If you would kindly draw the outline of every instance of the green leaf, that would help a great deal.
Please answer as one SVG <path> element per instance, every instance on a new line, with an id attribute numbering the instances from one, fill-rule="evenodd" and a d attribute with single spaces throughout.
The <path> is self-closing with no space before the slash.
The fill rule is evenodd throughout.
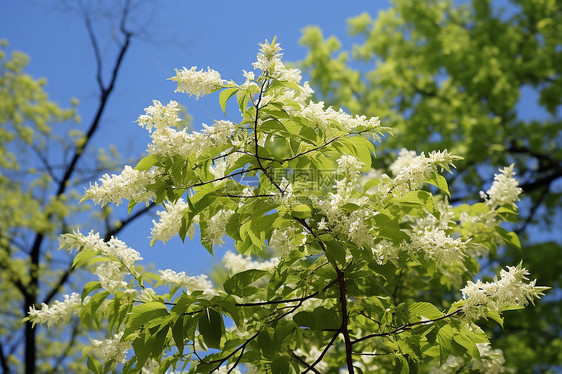
<path id="1" fill-rule="evenodd" d="M 97 251 L 90 249 L 82 249 L 84 250 L 79 250 L 75 257 L 74 257 L 72 266 L 73 268 L 77 268 L 85 266 L 87 266 L 90 260 L 98 255 Z"/>
<path id="2" fill-rule="evenodd" d="M 312 213 L 311 209 L 308 205 L 302 204 L 300 204 L 294 207 L 292 212 L 294 217 L 301 219 L 307 219 L 311 217 Z"/>
<path id="3" fill-rule="evenodd" d="M 441 175 L 437 173 L 433 173 L 432 177 L 428 180 L 427 179 L 427 183 L 434 185 L 444 192 L 450 197 L 450 193 L 449 191 L 447 182 L 445 178 Z"/>
<path id="4" fill-rule="evenodd" d="M 289 367 L 289 361 L 288 357 L 283 357 L 285 356 L 277 355 L 273 360 L 271 364 L 271 370 L 272 374 L 283 374 L 288 373 L 290 372 Z"/>
<path id="5" fill-rule="evenodd" d="M 184 341 L 184 324 L 183 326 L 184 316 L 180 315 L 174 323 L 172 327 L 172 337 L 180 355 L 183 355 Z"/>
<path id="6" fill-rule="evenodd" d="M 247 97 L 245 92 L 241 91 L 238 91 L 237 94 L 237 102 L 241 113 L 243 114 L 246 112 L 246 108 L 248 103 L 248 97 Z"/>
<path id="7" fill-rule="evenodd" d="M 148 155 L 148 156 L 141 159 L 137 164 L 134 169 L 135 170 L 145 171 L 149 170 L 158 163 L 159 159 L 158 156 L 154 155 Z"/>
<path id="8" fill-rule="evenodd" d="M 440 217 L 440 213 L 434 201 L 432 194 L 426 191 L 420 190 L 416 191 L 410 191 L 399 199 L 401 203 L 412 204 L 423 206 L 429 213 L 438 218 Z"/>
<path id="9" fill-rule="evenodd" d="M 453 330 L 450 326 L 446 325 L 442 327 L 437 331 L 437 340 L 439 344 L 440 350 L 440 360 L 442 365 L 446 361 L 452 349 L 451 342 L 453 338 Z"/>
<path id="10" fill-rule="evenodd" d="M 409 237 L 400 229 L 399 220 L 386 213 L 381 212 L 374 217 L 375 222 L 379 229 L 379 237 L 390 240 L 396 244 Z"/>
<path id="11" fill-rule="evenodd" d="M 489 318 L 495 321 L 503 328 L 503 319 L 499 313 L 497 311 L 493 310 L 489 310 L 486 315 Z"/>
<path id="12" fill-rule="evenodd" d="M 346 250 L 344 246 L 335 240 L 325 242 L 326 250 L 325 254 L 327 258 L 332 264 L 337 265 L 337 264 L 342 265 L 346 265 Z"/>
<path id="13" fill-rule="evenodd" d="M 201 334 L 205 343 L 208 347 L 213 348 L 220 349 L 220 342 L 224 329 L 224 324 L 223 319 L 221 314 L 213 309 L 207 308 L 200 314 L 198 327 Z"/>
<path id="14" fill-rule="evenodd" d="M 88 355 L 87 360 L 87 364 L 88 370 L 89 368 L 92 373 L 99 374 L 97 373 L 102 374 L 103 372 L 103 366 L 100 362 L 96 360 L 92 360 Z"/>
<path id="15" fill-rule="evenodd" d="M 252 283 L 268 274 L 266 270 L 251 269 L 236 274 L 226 280 L 223 285 L 225 292 L 235 295 L 243 297 L 244 296 L 249 296 L 246 289 Z"/>
<path id="16" fill-rule="evenodd" d="M 374 147 L 372 143 L 364 137 L 360 135 L 348 138 L 353 145 L 355 147 L 357 156 L 361 162 L 365 165 L 362 167 L 361 171 L 367 171 L 371 169 L 372 158 L 371 157 L 371 148 L 374 153 Z"/>
<path id="17" fill-rule="evenodd" d="M 93 326 L 93 322 L 96 322 L 96 314 L 97 310 L 101 305 L 104 301 L 110 294 L 108 291 L 104 291 L 97 293 L 91 297 L 89 302 L 80 310 L 79 316 L 81 321 L 85 326 L 89 328 Z"/>
<path id="18" fill-rule="evenodd" d="M 277 351 L 278 351 L 277 347 L 278 343 L 274 340 L 275 330 L 271 327 L 264 327 L 260 332 L 257 339 L 258 344 L 261 351 L 264 357 L 271 359 L 271 358 L 275 357 Z"/>
<path id="19" fill-rule="evenodd" d="M 371 188 L 379 184 L 380 184 L 380 180 L 377 178 L 372 178 L 366 182 L 363 186 L 363 192 L 365 192 L 369 190 Z"/>
<path id="20" fill-rule="evenodd" d="M 84 301 L 85 297 L 95 290 L 98 289 L 102 288 L 101 283 L 98 281 L 90 281 L 92 282 L 88 282 L 84 287 L 81 294 L 81 300 Z"/>
<path id="21" fill-rule="evenodd" d="M 219 102 L 224 114 L 226 115 L 226 104 L 229 99 L 239 91 L 239 89 L 237 88 L 228 88 L 223 90 L 222 90 L 219 95 Z"/>
<path id="22" fill-rule="evenodd" d="M 233 214 L 232 214 L 227 223 L 226 228 L 226 233 L 227 235 L 235 240 L 242 240 L 241 236 L 240 235 L 240 228 L 242 224 L 241 218 L 240 214 L 236 213 L 235 213 Z"/>
<path id="23" fill-rule="evenodd" d="M 394 369 L 394 373 L 405 374 L 409 374 L 409 365 L 407 359 L 402 355 L 396 355 L 396 364 Z"/>
<path id="24" fill-rule="evenodd" d="M 470 338 L 465 335 L 461 334 L 456 334 L 452 337 L 454 341 L 459 344 L 466 349 L 468 353 L 471 357 L 479 359 L 480 358 L 480 354 L 475 342 L 473 342 Z"/>
<path id="25" fill-rule="evenodd" d="M 150 322 L 154 319 L 168 315 L 168 311 L 166 307 L 163 303 L 159 302 L 148 302 L 134 307 L 129 319 L 125 333 L 125 337 L 126 336 L 138 329 L 140 327 Z"/>
<path id="26" fill-rule="evenodd" d="M 409 311 L 412 316 L 419 316 L 424 317 L 428 319 L 433 320 L 444 316 L 444 314 L 440 311 L 432 304 L 428 302 L 417 302 L 409 305 Z"/>
<path id="27" fill-rule="evenodd" d="M 151 354 L 153 358 L 158 359 L 159 359 L 162 353 L 163 349 L 169 329 L 169 325 L 166 325 L 162 328 L 161 328 L 151 340 Z"/>
<path id="28" fill-rule="evenodd" d="M 352 203 L 347 203 L 343 205 L 342 204 L 341 208 L 348 211 L 355 211 L 360 209 L 361 207 L 359 205 Z"/>
<path id="29" fill-rule="evenodd" d="M 341 319 L 337 311 L 333 309 L 328 309 L 322 306 L 323 307 L 318 307 L 311 312 L 305 311 L 300 312 L 295 315 L 292 319 L 300 326 L 307 327 L 313 330 L 337 330 L 341 325 Z"/>
<path id="30" fill-rule="evenodd" d="M 496 231 L 508 245 L 512 246 L 518 249 L 521 249 L 521 244 L 519 239 L 516 233 L 508 231 L 503 228 L 499 226 L 496 226 L 495 229 Z"/>

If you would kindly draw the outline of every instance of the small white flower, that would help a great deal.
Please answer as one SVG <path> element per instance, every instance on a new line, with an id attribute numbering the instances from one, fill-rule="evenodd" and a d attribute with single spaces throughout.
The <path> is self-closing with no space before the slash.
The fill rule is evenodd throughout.
<path id="1" fill-rule="evenodd" d="M 208 225 L 206 231 L 206 236 L 214 245 L 221 246 L 224 244 L 223 238 L 226 234 L 226 226 L 230 218 L 234 212 L 233 210 L 225 210 L 221 209 L 212 217 L 208 221 Z"/>
<path id="2" fill-rule="evenodd" d="M 206 275 L 193 276 L 189 276 L 184 272 L 178 273 L 170 269 L 160 270 L 160 281 L 164 284 L 181 286 L 182 287 L 189 291 L 193 291 L 200 290 L 209 293 L 214 294 L 215 292 L 212 283 L 208 279 Z"/>
<path id="3" fill-rule="evenodd" d="M 113 261 L 100 263 L 94 272 L 98 277 L 102 287 L 106 290 L 112 293 L 115 293 L 122 288 L 125 289 L 129 288 L 129 284 L 123 280 L 125 275 L 128 273 L 122 269 Z"/>
<path id="4" fill-rule="evenodd" d="M 148 203 L 154 197 L 154 193 L 146 188 L 147 185 L 154 183 L 159 173 L 157 170 L 144 171 L 136 170 L 127 165 L 119 175 L 114 175 L 105 174 L 100 180 L 102 183 L 98 187 L 98 183 L 91 185 L 86 191 L 85 197 L 92 199 L 95 204 L 99 204 L 103 207 L 110 202 L 118 206 L 123 199 L 131 200 Z"/>
<path id="5" fill-rule="evenodd" d="M 170 101 L 168 105 L 164 107 L 159 101 L 153 99 L 153 105 L 145 109 L 145 115 L 139 116 L 138 120 L 139 126 L 146 128 L 150 133 L 153 128 L 160 129 L 173 126 L 182 119 L 178 118 L 179 104 L 175 101 Z"/>
<path id="6" fill-rule="evenodd" d="M 525 306 L 530 301 L 541 296 L 544 288 L 535 286 L 536 279 L 525 284 L 526 276 L 530 273 L 519 265 L 516 267 L 507 267 L 507 271 L 502 269 L 500 273 L 500 278 L 495 277 L 493 282 L 482 283 L 479 279 L 476 283 L 469 281 L 466 286 L 461 291 L 466 302 L 463 307 L 463 312 L 468 319 L 474 320 L 487 315 L 487 312 L 491 310 L 499 312 L 514 305 L 521 306 Z"/>
<path id="7" fill-rule="evenodd" d="M 178 233 L 181 227 L 182 219 L 189 209 L 188 204 L 181 198 L 173 203 L 169 203 L 165 202 L 164 205 L 166 210 L 157 212 L 160 217 L 158 223 L 154 220 L 152 221 L 154 226 L 151 230 L 151 246 L 157 240 L 158 240 L 164 243 Z"/>
<path id="8" fill-rule="evenodd" d="M 277 257 L 282 257 L 288 254 L 293 251 L 298 250 L 300 243 L 295 243 L 295 238 L 297 231 L 292 226 L 284 230 L 278 229 L 274 230 L 268 243 L 269 246 L 274 252 Z"/>
<path id="9" fill-rule="evenodd" d="M 59 237 L 60 247 L 70 250 L 91 250 L 96 251 L 98 255 L 103 255 L 113 260 L 117 260 L 131 270 L 134 266 L 135 262 L 143 259 L 137 251 L 129 247 L 122 241 L 113 237 L 107 242 L 105 242 L 100 238 L 99 233 L 96 233 L 92 230 L 86 237 L 78 230 L 71 234 L 64 234 Z"/>
<path id="10" fill-rule="evenodd" d="M 44 303 L 41 304 L 41 308 L 37 309 L 33 306 L 29 308 L 29 316 L 32 322 L 36 323 L 45 324 L 48 326 L 62 322 L 66 322 L 70 319 L 72 315 L 78 314 L 82 305 L 80 296 L 77 292 L 70 295 L 64 295 L 64 299 L 62 302 L 57 300 L 50 306 Z M 87 303 L 88 299 L 83 301 Z"/>
<path id="11" fill-rule="evenodd" d="M 93 346 L 92 352 L 97 358 L 104 362 L 107 362 L 112 359 L 119 363 L 126 362 L 126 355 L 131 346 L 131 341 L 129 340 L 121 341 L 121 338 L 125 332 L 121 332 L 114 335 L 113 338 L 102 340 L 91 340 L 92 348 Z"/>
<path id="12" fill-rule="evenodd" d="M 236 274 L 249 269 L 268 270 L 278 265 L 280 259 L 276 258 L 273 258 L 267 261 L 255 261 L 249 256 L 245 256 L 228 251 L 223 257 L 222 262 L 230 274 Z"/>
<path id="13" fill-rule="evenodd" d="M 489 190 L 485 194 L 482 190 L 480 193 L 481 198 L 483 198 L 489 206 L 494 207 L 512 204 L 516 201 L 520 201 L 518 196 L 522 193 L 522 189 L 517 185 L 519 185 L 518 181 L 514 178 L 515 173 L 513 170 L 514 166 L 512 163 L 511 165 L 500 170 L 500 174 L 495 174 L 494 178 L 494 182 Z"/>
<path id="14" fill-rule="evenodd" d="M 397 158 L 390 166 L 390 169 L 394 176 L 398 175 L 402 169 L 415 162 L 417 157 L 418 157 L 415 151 L 410 151 L 402 147 Z"/>
<path id="15" fill-rule="evenodd" d="M 202 70 L 198 71 L 195 65 L 188 70 L 185 66 L 182 70 L 175 69 L 177 75 L 169 79 L 177 82 L 177 88 L 174 92 L 179 92 L 188 93 L 190 96 L 195 95 L 197 100 L 201 96 L 209 94 L 221 88 L 225 83 L 221 78 L 220 73 L 208 67 L 206 72 Z"/>
<path id="16" fill-rule="evenodd" d="M 409 252 L 413 254 L 419 253 L 441 264 L 448 265 L 452 265 L 462 261 L 466 251 L 467 243 L 460 238 L 453 239 L 442 230 L 434 227 L 426 227 L 423 229 L 415 229 L 410 237 L 410 242 L 403 241 L 400 245 L 401 249 Z"/>
<path id="17" fill-rule="evenodd" d="M 324 217 L 322 217 L 320 221 L 319 223 L 318 221 L 318 230 L 325 230 L 329 227 L 328 226 Z"/>
<path id="18" fill-rule="evenodd" d="M 303 117 L 308 120 L 312 124 L 317 126 L 324 131 L 332 130 L 333 126 L 338 126 L 342 128 L 346 131 L 351 131 L 359 126 L 363 126 L 370 131 L 380 130 L 380 121 L 378 117 L 369 118 L 362 116 L 352 116 L 346 113 L 342 109 L 335 111 L 331 106 L 324 110 L 324 102 L 321 101 L 317 103 L 311 102 L 304 107 L 301 112 Z"/>

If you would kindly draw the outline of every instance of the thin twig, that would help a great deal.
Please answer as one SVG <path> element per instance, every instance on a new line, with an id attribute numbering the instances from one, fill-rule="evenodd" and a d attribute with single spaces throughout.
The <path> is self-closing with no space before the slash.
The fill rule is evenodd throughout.
<path id="1" fill-rule="evenodd" d="M 416 322 L 409 323 L 399 327 L 389 332 L 385 333 L 380 333 L 370 334 L 366 336 L 357 339 L 351 342 L 352 346 L 353 345 L 360 342 L 374 337 L 378 337 L 389 336 L 393 334 L 398 334 L 408 330 L 414 327 L 424 325 L 428 325 L 443 319 L 449 318 L 455 315 L 462 313 L 462 309 L 458 309 L 454 311 L 439 318 L 432 320 L 427 320 Z"/>

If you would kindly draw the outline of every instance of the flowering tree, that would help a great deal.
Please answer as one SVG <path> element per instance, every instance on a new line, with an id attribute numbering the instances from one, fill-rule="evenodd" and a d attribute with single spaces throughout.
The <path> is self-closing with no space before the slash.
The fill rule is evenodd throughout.
<path id="1" fill-rule="evenodd" d="M 191 235 L 197 225 L 207 251 L 223 244 L 225 235 L 233 240 L 238 254 L 228 252 L 222 261 L 229 274 L 223 284 L 212 284 L 205 275 L 191 276 L 167 269 L 155 273 L 144 271 L 137 263 L 141 254 L 115 238 L 105 242 L 95 232 L 62 235 L 61 247 L 77 251 L 73 266 L 86 268 L 100 279 L 86 284 L 81 294 L 66 295 L 65 301 L 30 309 L 29 321 L 49 324 L 64 323 L 77 314 L 84 325 L 106 329 L 110 339 L 93 341 L 87 352 L 88 368 L 99 374 L 122 364 L 121 372 L 238 372 L 244 368 L 260 372 L 336 372 L 342 367 L 350 373 L 395 370 L 403 372 L 422 366 L 487 371 L 501 367 L 502 353 L 491 349 L 486 335 L 477 325 L 478 320 L 490 318 L 502 324 L 501 311 L 523 307 L 547 289 L 526 281 L 527 271 L 520 265 L 503 270 L 493 282 L 471 281 L 478 270 L 478 258 L 502 242 L 517 243 L 517 236 L 498 226 L 517 217 L 515 203 L 520 192 L 512 167 L 503 168 L 481 203 L 453 207 L 448 202 L 449 191 L 441 170 L 448 170 L 458 158 L 445 151 L 419 155 L 404 150 L 392 167 L 392 176 L 370 170 L 375 140 L 390 129 L 381 126 L 378 118 L 355 117 L 306 99 L 313 93 L 307 83 L 302 84 L 299 70 L 285 68 L 277 42 L 263 44 L 253 67 L 262 73 L 244 72 L 246 80 L 242 85 L 223 80 L 218 72 L 183 68 L 173 78 L 179 91 L 198 97 L 220 90 L 219 103 L 226 115 L 227 100 L 236 98 L 242 119 L 237 123 L 222 119 L 198 132 L 176 129 L 178 105 L 174 100 L 165 106 L 156 100 L 137 121 L 152 134 L 147 156 L 133 168 L 127 166 L 120 175 L 107 175 L 88 189 L 84 197 L 102 205 L 128 200 L 130 210 L 140 203 L 155 202 L 164 206 L 152 230 L 152 243 Z"/>

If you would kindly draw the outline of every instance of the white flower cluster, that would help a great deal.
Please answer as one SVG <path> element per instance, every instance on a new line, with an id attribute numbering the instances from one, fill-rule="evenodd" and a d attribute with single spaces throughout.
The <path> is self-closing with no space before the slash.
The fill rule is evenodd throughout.
<path id="1" fill-rule="evenodd" d="M 208 67 L 206 72 L 202 70 L 198 71 L 196 65 L 187 70 L 184 66 L 182 70 L 175 69 L 177 75 L 169 79 L 178 83 L 175 92 L 189 93 L 190 96 L 195 95 L 197 100 L 202 96 L 209 94 L 221 88 L 225 83 L 221 78 L 220 73 Z"/>
<path id="2" fill-rule="evenodd" d="M 154 226 L 151 230 L 151 245 L 158 240 L 164 243 L 178 233 L 181 227 L 182 219 L 189 209 L 189 205 L 181 198 L 173 203 L 164 202 L 165 211 L 161 211 L 157 212 L 160 218 L 157 223 L 154 219 L 152 222 Z"/>
<path id="3" fill-rule="evenodd" d="M 321 101 L 317 103 L 311 102 L 302 109 L 301 112 L 303 117 L 313 124 L 315 124 L 324 131 L 331 130 L 334 126 L 341 126 L 346 131 L 350 131 L 360 126 L 365 127 L 369 132 L 380 128 L 380 121 L 379 117 L 373 117 L 368 119 L 366 116 L 352 116 L 346 113 L 342 109 L 335 111 L 331 106 L 324 110 L 324 102 Z"/>
<path id="4" fill-rule="evenodd" d="M 122 363 L 126 362 L 126 357 L 127 353 L 131 347 L 131 340 L 120 341 L 124 333 L 125 332 L 119 332 L 113 336 L 113 338 L 101 340 L 91 340 L 92 350 L 92 354 L 96 357 L 103 362 L 107 362 L 113 359 L 117 363 Z"/>
<path id="5" fill-rule="evenodd" d="M 132 269 L 136 261 L 142 260 L 143 259 L 137 251 L 129 247 L 122 241 L 113 237 L 107 242 L 105 242 L 100 238 L 99 233 L 95 233 L 92 230 L 86 237 L 78 230 L 72 234 L 61 235 L 59 239 L 60 245 L 61 248 L 83 250 L 94 250 L 99 254 L 110 258 L 114 257 L 124 264 L 127 268 Z"/>
<path id="6" fill-rule="evenodd" d="M 391 242 L 387 240 L 383 240 L 373 246 L 372 245 L 372 250 L 375 261 L 380 265 L 384 265 L 389 261 L 393 262 L 393 263 L 397 261 L 399 257 L 398 254 L 401 250 L 401 248 L 395 245 Z"/>
<path id="7" fill-rule="evenodd" d="M 214 164 L 209 165 L 209 170 L 215 177 L 216 178 L 221 178 L 225 176 L 226 169 L 229 167 L 228 163 L 225 157 L 220 159 L 215 161 L 214 160 Z M 218 183 L 220 182 L 216 182 L 214 183 Z"/>
<path id="8" fill-rule="evenodd" d="M 350 212 L 345 211 L 340 207 L 347 202 L 342 198 L 340 194 L 332 194 L 331 200 L 318 200 L 316 206 L 326 217 L 318 223 L 318 229 L 325 229 L 330 228 L 334 234 L 345 235 L 352 241 L 359 246 L 371 246 L 374 240 L 374 236 L 367 225 L 367 221 L 373 214 L 369 210 L 363 208 Z"/>
<path id="9" fill-rule="evenodd" d="M 151 302 L 157 299 L 155 290 L 151 288 L 145 286 L 142 290 L 138 296 L 141 301 L 147 303 L 147 302 Z"/>
<path id="10" fill-rule="evenodd" d="M 243 71 L 243 75 L 246 79 L 245 83 L 244 83 L 238 87 L 241 89 L 247 89 L 251 86 L 255 86 L 256 85 L 255 80 L 255 74 L 252 72 L 248 72 L 244 70 Z"/>
<path id="11" fill-rule="evenodd" d="M 205 293 L 214 293 L 213 284 L 208 280 L 206 275 L 200 275 L 195 277 L 189 276 L 184 272 L 178 273 L 170 269 L 160 270 L 160 281 L 165 285 L 173 285 L 180 286 L 184 288 L 189 291 L 194 291 L 198 290 L 205 291 Z"/>
<path id="12" fill-rule="evenodd" d="M 221 209 L 212 217 L 208 221 L 208 225 L 206 231 L 206 235 L 209 240 L 215 245 L 220 246 L 224 243 L 223 239 L 226 233 L 226 226 L 230 218 L 234 212 L 233 210 L 225 210 Z"/>
<path id="13" fill-rule="evenodd" d="M 300 246 L 305 244 L 307 236 L 306 232 L 299 232 L 295 227 L 289 227 L 283 230 L 279 229 L 275 229 L 272 234 L 268 242 L 269 247 L 272 249 L 277 257 L 282 257 L 298 249 Z"/>
<path id="14" fill-rule="evenodd" d="M 272 69 L 275 65 L 282 64 L 281 59 L 282 55 L 280 52 L 282 49 L 279 43 L 269 43 L 267 39 L 266 39 L 265 43 L 259 43 L 260 47 L 260 51 L 257 56 L 257 61 L 253 63 L 254 69 L 259 69 L 265 72 L 273 73 Z"/>
<path id="15" fill-rule="evenodd" d="M 97 182 L 86 190 L 85 198 L 91 198 L 95 204 L 99 204 L 103 207 L 110 202 L 118 206 L 123 199 L 131 200 L 148 203 L 154 197 L 154 193 L 146 188 L 146 186 L 155 182 L 159 174 L 156 170 L 146 171 L 135 170 L 127 165 L 120 175 L 112 175 L 106 174 L 99 180 L 102 182 L 99 187 Z"/>
<path id="16" fill-rule="evenodd" d="M 175 125 L 175 123 L 181 121 L 177 112 L 181 109 L 177 108 L 179 104 L 175 101 L 171 101 L 165 107 L 158 101 L 153 99 L 153 106 L 144 109 L 146 114 L 139 116 L 137 123 L 138 122 L 140 126 L 146 128 L 150 132 L 152 132 L 153 128 L 158 129 L 162 129 Z"/>
<path id="17" fill-rule="evenodd" d="M 29 308 L 29 318 L 34 323 L 46 324 L 49 326 L 62 322 L 67 322 L 72 315 L 78 314 L 82 305 L 81 299 L 79 293 L 73 293 L 70 295 L 64 295 L 64 301 L 61 302 L 57 300 L 50 306 L 44 303 L 41 304 L 41 308 L 37 309 L 33 306 Z M 88 299 L 83 301 L 87 303 Z"/>
<path id="18" fill-rule="evenodd" d="M 298 83 L 302 80 L 299 69 L 287 69 L 281 60 L 282 55 L 279 43 L 271 44 L 266 40 L 265 44 L 260 43 L 260 51 L 257 56 L 257 61 L 253 63 L 253 68 L 261 70 L 270 77 L 283 81 Z"/>
<path id="19" fill-rule="evenodd" d="M 401 151 L 401 155 L 397 161 L 393 164 L 392 171 L 396 176 L 392 179 L 384 173 L 380 178 L 381 183 L 377 185 L 375 190 L 372 194 L 380 199 L 384 199 L 389 193 L 393 192 L 399 196 L 411 191 L 419 190 L 423 185 L 433 174 L 438 172 L 442 169 L 449 169 L 450 166 L 454 166 L 453 162 L 462 158 L 451 154 L 446 150 L 441 152 L 434 151 L 430 153 L 428 157 L 423 153 L 416 157 L 409 151 Z"/>
<path id="20" fill-rule="evenodd" d="M 251 269 L 264 270 L 268 270 L 275 267 L 279 264 L 279 258 L 272 258 L 267 261 L 254 261 L 250 256 L 246 256 L 238 254 L 229 251 L 223 256 L 222 262 L 225 267 L 230 274 L 235 274 Z"/>
<path id="21" fill-rule="evenodd" d="M 450 166 L 454 166 L 453 161 L 460 159 L 460 158 L 451 154 L 446 150 L 440 152 L 434 151 L 427 157 L 422 153 L 411 162 L 399 171 L 393 182 L 395 186 L 395 191 L 402 193 L 414 190 L 417 190 L 422 187 L 426 180 L 430 177 L 432 173 L 439 171 L 439 168 L 447 168 Z"/>
<path id="22" fill-rule="evenodd" d="M 415 162 L 418 156 L 415 151 L 411 151 L 406 149 L 407 148 L 402 148 L 399 153 L 397 158 L 389 167 L 394 176 L 398 175 L 402 169 Z"/>
<path id="23" fill-rule="evenodd" d="M 518 196 L 522 193 L 522 189 L 517 185 L 519 185 L 518 181 L 514 178 L 515 173 L 513 170 L 514 166 L 513 164 L 500 170 L 500 174 L 495 174 L 494 179 L 495 180 L 490 189 L 485 194 L 482 190 L 480 193 L 481 198 L 483 198 L 489 206 L 494 207 L 511 204 L 520 200 Z"/>
<path id="24" fill-rule="evenodd" d="M 133 292 L 137 292 L 127 286 L 130 285 L 122 279 L 129 273 L 125 270 L 114 262 L 110 261 L 101 263 L 95 268 L 94 274 L 98 276 L 101 286 L 106 290 L 112 293 L 116 293 L 120 289 L 129 289 L 126 291 Z"/>
<path id="25" fill-rule="evenodd" d="M 326 217 L 321 220 L 318 224 L 318 229 L 326 229 L 329 227 L 333 233 L 346 236 L 352 241 L 359 246 L 371 246 L 374 238 L 367 223 L 368 219 L 373 216 L 373 212 L 368 209 L 362 207 L 356 210 L 350 212 L 341 208 L 344 204 L 352 202 L 361 206 L 365 201 L 354 198 L 352 194 L 357 185 L 360 175 L 360 169 L 364 165 L 360 160 L 353 156 L 349 155 L 343 155 L 337 160 L 338 166 L 337 174 L 344 177 L 336 181 L 336 193 L 329 193 L 329 199 L 320 199 L 314 200 L 316 206 Z"/>
<path id="26" fill-rule="evenodd" d="M 492 374 L 513 373 L 515 370 L 504 367 L 505 359 L 501 349 L 492 349 L 489 343 L 476 343 L 480 355 L 480 359 L 472 358 L 468 359 L 451 355 L 447 359 L 447 361 L 437 368 L 432 368 L 429 374 L 446 374 L 471 373 Z"/>
<path id="27" fill-rule="evenodd" d="M 157 129 L 151 136 L 152 140 L 148 147 L 148 153 L 156 155 L 162 155 L 168 157 L 172 157 L 178 155 L 186 159 L 192 154 L 199 155 L 213 147 L 221 147 L 227 144 L 236 131 L 236 126 L 230 121 L 223 120 L 217 121 L 211 126 L 202 123 L 204 129 L 200 132 L 187 130 L 189 129 L 178 130 L 169 127 Z"/>
<path id="28" fill-rule="evenodd" d="M 535 298 L 539 298 L 545 288 L 535 286 L 536 279 L 525 284 L 526 277 L 529 273 L 525 268 L 521 268 L 521 264 L 516 267 L 507 267 L 507 271 L 502 269 L 500 273 L 500 278 L 495 277 L 493 282 L 482 283 L 479 279 L 476 283 L 469 281 L 466 286 L 461 291 L 466 302 L 463 307 L 463 311 L 466 317 L 471 320 L 475 320 L 481 317 L 485 317 L 489 311 L 500 312 L 508 308 L 515 306 L 523 307 Z"/>
<path id="29" fill-rule="evenodd" d="M 420 253 L 435 261 L 440 264 L 447 265 L 452 265 L 461 261 L 465 254 L 467 246 L 467 242 L 465 242 L 460 238 L 453 239 L 442 230 L 432 227 L 426 227 L 423 229 L 413 230 L 410 242 L 403 241 L 400 245 L 401 249 L 413 254 Z"/>
<path id="30" fill-rule="evenodd" d="M 99 237 L 99 233 L 94 233 L 92 230 L 86 237 L 78 231 L 74 233 L 62 235 L 59 240 L 61 246 L 68 249 L 87 250 L 95 251 L 99 255 L 107 257 L 110 261 L 104 261 L 97 264 L 94 274 L 98 276 L 100 282 L 103 288 L 113 293 L 117 292 L 119 289 L 123 289 L 127 293 L 133 294 L 137 292 L 132 288 L 130 284 L 124 281 L 124 277 L 132 272 L 136 261 L 143 260 L 138 252 L 128 246 L 122 241 L 113 237 L 106 243 Z"/>
<path id="31" fill-rule="evenodd" d="M 356 182 L 360 175 L 360 171 L 364 164 L 357 158 L 353 156 L 349 155 L 342 155 L 337 161 L 338 167 L 338 171 L 343 171 L 348 179 L 352 182 Z"/>
<path id="32" fill-rule="evenodd" d="M 414 217 L 415 223 L 417 228 L 434 227 L 443 230 L 447 229 L 456 222 L 454 208 L 449 203 L 447 199 L 444 200 L 436 201 L 436 205 L 440 215 L 438 220 L 434 215 L 430 214 L 423 218 Z"/>

